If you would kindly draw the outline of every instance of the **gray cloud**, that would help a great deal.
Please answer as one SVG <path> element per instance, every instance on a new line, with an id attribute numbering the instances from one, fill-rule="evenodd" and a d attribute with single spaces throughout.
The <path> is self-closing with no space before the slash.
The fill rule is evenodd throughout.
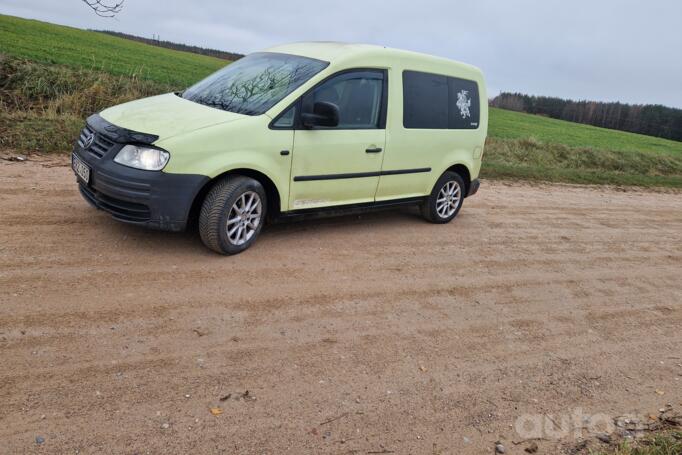
<path id="1" fill-rule="evenodd" d="M 491 95 L 501 90 L 584 99 L 661 104 L 682 107 L 682 60 L 679 55 L 682 44 L 682 3 L 678 0 L 656 0 L 646 3 L 633 0 L 574 0 L 570 2 L 553 0 L 491 0 L 395 2 L 350 1 L 338 2 L 271 1 L 229 2 L 221 0 L 181 1 L 126 0 L 124 11 L 114 20 L 95 17 L 80 0 L 0 0 L 0 12 L 84 28 L 110 29 L 150 37 L 155 33 L 167 40 L 245 53 L 286 42 L 310 40 L 328 40 L 372 43 L 424 52 L 474 64 L 485 71 Z"/>

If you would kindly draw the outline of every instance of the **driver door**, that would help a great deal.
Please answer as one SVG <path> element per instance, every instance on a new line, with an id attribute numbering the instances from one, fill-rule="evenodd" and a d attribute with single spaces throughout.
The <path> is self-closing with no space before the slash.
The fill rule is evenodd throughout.
<path id="1" fill-rule="evenodd" d="M 322 101 L 335 104 L 339 111 L 339 124 L 334 127 L 315 126 L 307 129 L 297 128 L 294 134 L 289 207 L 294 210 L 339 205 L 373 202 L 378 184 L 386 138 L 385 133 L 386 100 L 386 70 L 358 69 L 336 74 L 320 84 L 304 95 L 299 105 L 302 112 L 311 112 L 315 102 Z"/>

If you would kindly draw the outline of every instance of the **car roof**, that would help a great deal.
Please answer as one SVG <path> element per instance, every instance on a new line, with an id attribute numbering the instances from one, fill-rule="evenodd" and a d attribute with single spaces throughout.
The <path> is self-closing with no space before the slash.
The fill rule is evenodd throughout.
<path id="1" fill-rule="evenodd" d="M 286 44 L 272 47 L 266 50 L 266 52 L 274 52 L 294 54 L 327 61 L 334 60 L 351 54 L 355 55 L 371 51 L 375 51 L 386 48 L 377 45 L 354 43 L 350 43 L 327 41 L 317 41 L 315 42 L 299 42 Z"/>
<path id="2" fill-rule="evenodd" d="M 300 42 L 276 46 L 265 50 L 265 52 L 273 52 L 297 55 L 325 61 L 335 64 L 347 60 L 364 60 L 371 61 L 384 60 L 400 61 L 408 65 L 412 63 L 417 67 L 427 63 L 430 68 L 434 65 L 447 67 L 451 69 L 457 69 L 472 73 L 480 73 L 479 69 L 471 65 L 449 59 L 416 52 L 385 47 L 377 45 L 354 43 L 332 42 Z"/>

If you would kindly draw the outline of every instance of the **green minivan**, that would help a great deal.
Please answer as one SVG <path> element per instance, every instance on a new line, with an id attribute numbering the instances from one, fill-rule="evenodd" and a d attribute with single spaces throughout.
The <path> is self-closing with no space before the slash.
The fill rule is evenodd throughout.
<path id="1" fill-rule="evenodd" d="M 457 215 L 465 198 L 476 193 L 488 121 L 487 95 L 482 72 L 473 66 L 422 54 L 370 45 L 331 43 L 298 43 L 273 48 L 244 57 L 185 90 L 147 98 L 112 107 L 89 117 L 73 149 L 72 164 L 82 196 L 90 203 L 121 221 L 163 230 L 180 231 L 197 218 L 201 238 L 208 248 L 223 254 L 237 254 L 253 244 L 266 221 L 327 210 L 361 209 L 418 203 L 425 218 L 434 223 L 447 223 Z"/>

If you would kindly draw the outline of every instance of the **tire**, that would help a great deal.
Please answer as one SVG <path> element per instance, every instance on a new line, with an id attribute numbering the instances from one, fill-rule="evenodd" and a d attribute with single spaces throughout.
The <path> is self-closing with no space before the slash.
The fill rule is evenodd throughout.
<path id="1" fill-rule="evenodd" d="M 216 252 L 227 255 L 238 254 L 250 247 L 256 240 L 265 221 L 267 206 L 266 194 L 262 185 L 254 179 L 238 175 L 233 175 L 222 178 L 213 186 L 204 199 L 199 216 L 199 231 L 201 239 L 206 246 Z"/>
<path id="2" fill-rule="evenodd" d="M 447 171 L 437 181 L 428 199 L 421 205 L 421 211 L 424 218 L 430 222 L 438 224 L 448 223 L 457 216 L 464 200 L 465 190 L 465 185 L 461 176 L 455 172 Z M 454 190 L 449 191 L 450 187 Z"/>

